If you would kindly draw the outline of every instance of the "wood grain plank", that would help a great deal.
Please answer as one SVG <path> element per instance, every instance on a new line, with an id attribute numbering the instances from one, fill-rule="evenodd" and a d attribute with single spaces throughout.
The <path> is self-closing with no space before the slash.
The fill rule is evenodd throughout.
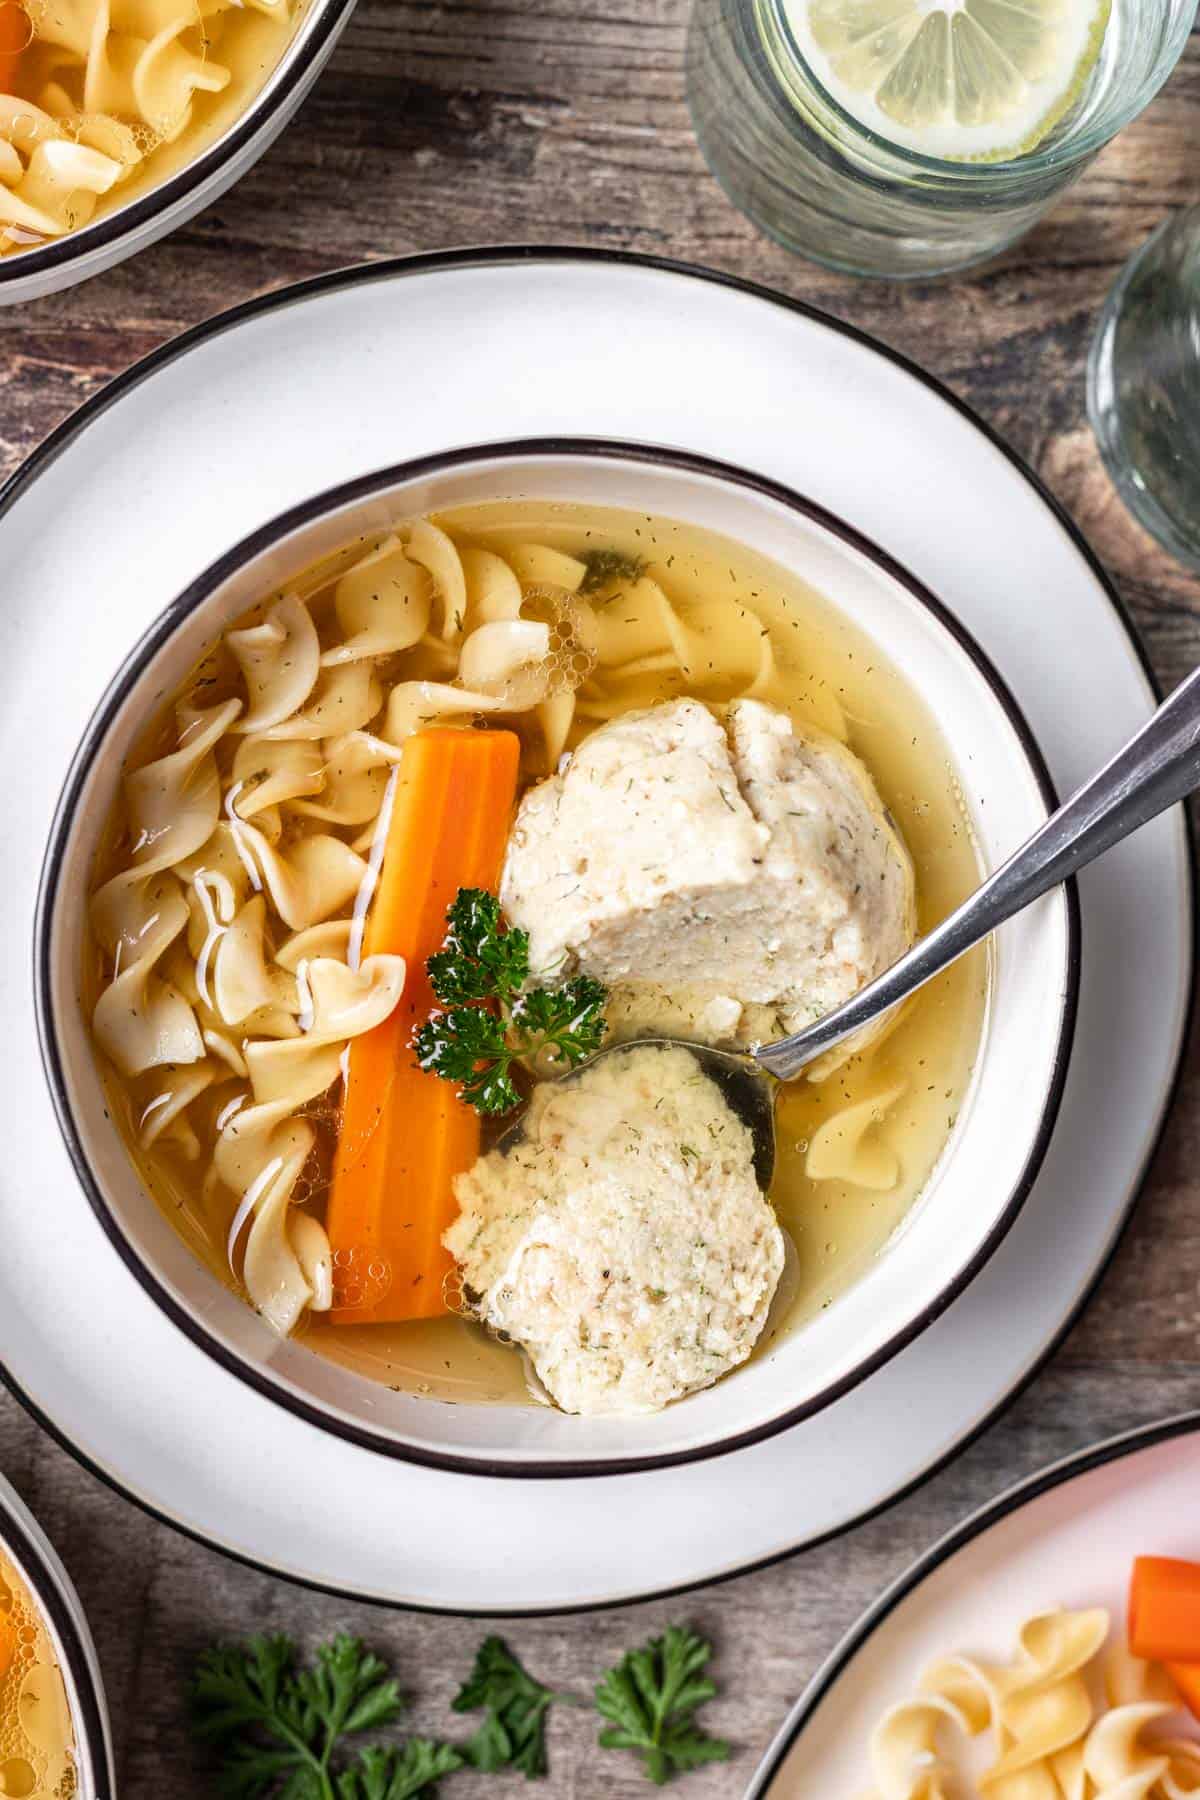
<path id="1" fill-rule="evenodd" d="M 1160 679 L 1171 684 L 1196 664 L 1200 636 L 1197 584 L 1140 533 L 1111 491 L 1085 420 L 1083 368 L 1097 310 L 1119 266 L 1167 210 L 1193 197 L 1200 44 L 1195 37 L 1168 91 L 1090 169 L 1030 238 L 992 266 L 950 283 L 856 284 L 802 263 L 762 238 L 731 207 L 707 173 L 690 133 L 681 77 L 688 0 L 362 0 L 332 64 L 289 131 L 237 189 L 171 240 L 83 288 L 0 314 L 0 474 L 10 471 L 56 423 L 115 374 L 181 329 L 248 297 L 354 260 L 460 244 L 510 241 L 588 243 L 680 256 L 778 286 L 868 330 L 931 368 L 1023 453 L 1090 537 L 1132 611 Z M 1193 1046 L 1183 1089 L 1136 1217 L 1095 1300 L 1048 1368 L 1002 1420 L 934 1480 L 879 1520 L 773 1570 L 679 1600 L 589 1618 L 512 1624 L 507 1635 L 539 1674 L 582 1693 L 606 1660 L 671 1618 L 688 1618 L 717 1638 L 725 1690 L 712 1721 L 740 1746 L 734 1763 L 689 1777 L 686 1795 L 732 1800 L 801 1684 L 859 1610 L 935 1536 L 1011 1480 L 1105 1433 L 1200 1402 L 1200 1117 Z M 0 1398 L 0 1464 L 41 1516 L 73 1572 L 97 1631 L 117 1727 L 123 1800 L 203 1800 L 212 1790 L 185 1737 L 183 1689 L 195 1652 L 214 1637 L 288 1628 L 310 1643 L 342 1627 L 360 1632 L 395 1659 L 421 1727 L 444 1729 L 446 1704 L 485 1627 L 479 1620 L 427 1618 L 341 1603 L 246 1570 L 150 1521 L 75 1465 L 8 1398 Z M 646 1790 L 635 1770 L 595 1751 L 587 1713 L 557 1719 L 549 1795 L 630 1800 Z"/>

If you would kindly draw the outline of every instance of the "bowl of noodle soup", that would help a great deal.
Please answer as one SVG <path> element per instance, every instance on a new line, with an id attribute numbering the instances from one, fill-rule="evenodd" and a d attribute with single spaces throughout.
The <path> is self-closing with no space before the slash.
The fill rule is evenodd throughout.
<path id="1" fill-rule="evenodd" d="M 239 179 L 282 130 L 319 74 L 353 8 L 354 0 L 0 0 L 0 303 L 22 302 L 73 285 L 140 251 L 193 216 Z"/>
<path id="2" fill-rule="evenodd" d="M 594 1405 L 570 1372 L 517 1352 L 529 1339 L 479 1311 L 461 1234 L 443 1278 L 439 1234 L 393 1255 L 364 1224 L 348 1235 L 341 1189 L 360 1049 L 413 991 L 414 974 L 373 940 L 382 844 L 393 844 L 405 747 L 430 730 L 465 748 L 501 730 L 515 739 L 522 810 L 639 718 L 763 719 L 810 735 L 836 770 L 868 770 L 880 835 L 908 845 L 910 932 L 929 928 L 1045 818 L 1053 798 L 1033 737 L 985 656 L 926 589 L 849 526 L 790 491 L 742 470 L 675 450 L 583 439 L 541 440 L 447 452 L 362 478 L 295 508 L 222 556 L 163 612 L 111 681 L 70 770 L 49 844 L 36 925 L 38 1012 L 47 1077 L 78 1177 L 110 1240 L 155 1303 L 218 1364 L 312 1424 L 384 1453 L 465 1472 L 541 1476 L 614 1473 L 690 1460 L 753 1442 L 828 1405 L 910 1341 L 963 1290 L 1011 1226 L 1042 1162 L 1065 1078 L 1079 972 L 1073 895 L 1050 895 L 871 1041 L 779 1093 L 771 1228 L 783 1246 L 749 1343 L 714 1371 L 619 1408 Z M 419 1192 L 445 1121 L 411 1143 L 402 1118 L 391 1148 L 396 1193 Z M 682 1038 L 707 1035 L 660 984 L 658 1027 Z M 388 1311 L 412 1258 L 430 1275 L 422 1304 Z M 607 997 L 610 1038 L 643 1032 L 619 984 Z M 747 1006 L 741 1042 L 784 1028 L 788 1015 Z M 688 843 L 720 835 L 683 814 Z M 550 911 L 536 882 L 530 923 Z M 653 1315 L 667 1282 L 642 1294 Z M 680 1184 L 697 1159 L 683 1142 Z M 710 1324 L 726 1297 L 705 1300 Z"/>
<path id="3" fill-rule="evenodd" d="M 108 1710 L 97 1654 L 78 1594 L 47 1536 L 13 1488 L 0 1476 L 0 1784 L 0 1792 L 11 1795 L 53 1796 L 55 1800 L 114 1800 L 116 1791 Z"/>

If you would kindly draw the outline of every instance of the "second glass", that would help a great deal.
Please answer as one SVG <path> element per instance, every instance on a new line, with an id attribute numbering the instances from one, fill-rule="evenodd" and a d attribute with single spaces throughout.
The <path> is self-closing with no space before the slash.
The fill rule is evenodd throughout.
<path id="1" fill-rule="evenodd" d="M 1100 56 L 1080 100 L 1041 145 L 1011 160 L 961 162 L 923 155 L 885 139 L 846 112 L 817 81 L 798 47 L 783 0 L 695 0 L 688 46 L 688 91 L 694 127 L 709 164 L 733 202 L 766 232 L 792 250 L 840 271 L 892 278 L 918 277 L 950 272 L 989 257 L 1023 235 L 1106 142 L 1146 105 L 1172 71 L 1197 12 L 1195 0 L 1114 0 Z"/>
<path id="2" fill-rule="evenodd" d="M 1110 477 L 1132 514 L 1170 551 L 1191 568 L 1200 568 L 1200 206 L 1193 206 L 1165 221 L 1124 269 L 1105 306 L 1089 359 L 1088 412 Z"/>

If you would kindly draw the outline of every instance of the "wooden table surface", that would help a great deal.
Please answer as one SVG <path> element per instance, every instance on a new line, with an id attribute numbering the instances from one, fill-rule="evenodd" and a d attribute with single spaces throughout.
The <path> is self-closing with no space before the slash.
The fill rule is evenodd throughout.
<path id="1" fill-rule="evenodd" d="M 232 193 L 174 238 L 84 287 L 0 315 L 0 473 L 8 473 L 61 418 L 129 364 L 180 330 L 256 293 L 359 259 L 463 244 L 513 241 L 588 243 L 682 257 L 772 284 L 867 329 L 932 369 L 1025 455 L 1089 536 L 1131 607 L 1160 679 L 1171 684 L 1198 661 L 1197 585 L 1134 527 L 1108 485 L 1085 418 L 1083 366 L 1098 307 L 1121 262 L 1169 209 L 1196 197 L 1195 125 L 1200 76 L 1198 38 L 1163 96 L 1101 157 L 1033 236 L 987 271 L 943 285 L 869 285 L 822 273 L 763 240 L 729 205 L 707 173 L 689 131 L 681 72 L 688 0 L 362 0 L 330 67 L 284 138 Z M 1200 1403 L 1200 1097 L 1195 1052 L 1134 1222 L 1087 1313 L 1034 1384 L 984 1437 L 915 1495 L 865 1527 L 776 1568 L 678 1600 L 582 1618 L 512 1623 L 505 1632 L 534 1670 L 556 1685 L 584 1687 L 606 1661 L 670 1619 L 690 1619 L 717 1640 L 724 1690 L 711 1721 L 738 1745 L 732 1763 L 693 1774 L 680 1791 L 697 1799 L 740 1796 L 761 1750 L 817 1661 L 875 1593 L 942 1530 L 1012 1480 L 1097 1437 Z M 350 1628 L 394 1658 L 422 1725 L 435 1730 L 484 1630 L 478 1620 L 429 1618 L 346 1604 L 246 1570 L 152 1522 L 79 1468 L 0 1392 L 0 1465 L 38 1513 L 74 1576 L 98 1638 L 115 1725 L 122 1800 L 198 1800 L 212 1791 L 184 1732 L 183 1687 L 196 1651 L 216 1637 L 283 1628 L 311 1640 Z M 631 1763 L 593 1755 L 591 1726 L 583 1713 L 558 1719 L 548 1795 L 630 1797 L 648 1791 Z"/>

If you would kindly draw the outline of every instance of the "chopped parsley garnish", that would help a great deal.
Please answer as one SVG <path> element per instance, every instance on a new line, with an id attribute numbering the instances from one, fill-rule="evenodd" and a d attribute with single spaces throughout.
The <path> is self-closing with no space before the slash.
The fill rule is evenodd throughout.
<path id="1" fill-rule="evenodd" d="M 420 1067 L 458 1085 L 461 1096 L 481 1114 L 500 1115 L 520 1105 L 521 1096 L 513 1077 L 514 1064 L 569 1069 L 599 1050 L 607 1027 L 603 1012 L 608 990 L 592 977 L 578 976 L 555 987 L 524 988 L 529 976 L 529 934 L 504 924 L 498 899 L 481 889 L 461 889 L 447 912 L 448 931 L 442 949 L 427 959 L 427 970 L 438 1005 L 412 1039 Z"/>
<path id="2" fill-rule="evenodd" d="M 600 1713 L 612 1723 L 598 1735 L 601 1747 L 629 1749 L 641 1755 L 645 1775 L 656 1785 L 665 1785 L 675 1775 L 707 1763 L 726 1760 L 731 1752 L 727 1741 L 709 1736 L 695 1720 L 696 1710 L 715 1695 L 715 1684 L 703 1672 L 712 1655 L 712 1645 L 685 1628 L 670 1626 L 663 1635 L 626 1654 L 596 1687 L 595 1704 Z"/>

